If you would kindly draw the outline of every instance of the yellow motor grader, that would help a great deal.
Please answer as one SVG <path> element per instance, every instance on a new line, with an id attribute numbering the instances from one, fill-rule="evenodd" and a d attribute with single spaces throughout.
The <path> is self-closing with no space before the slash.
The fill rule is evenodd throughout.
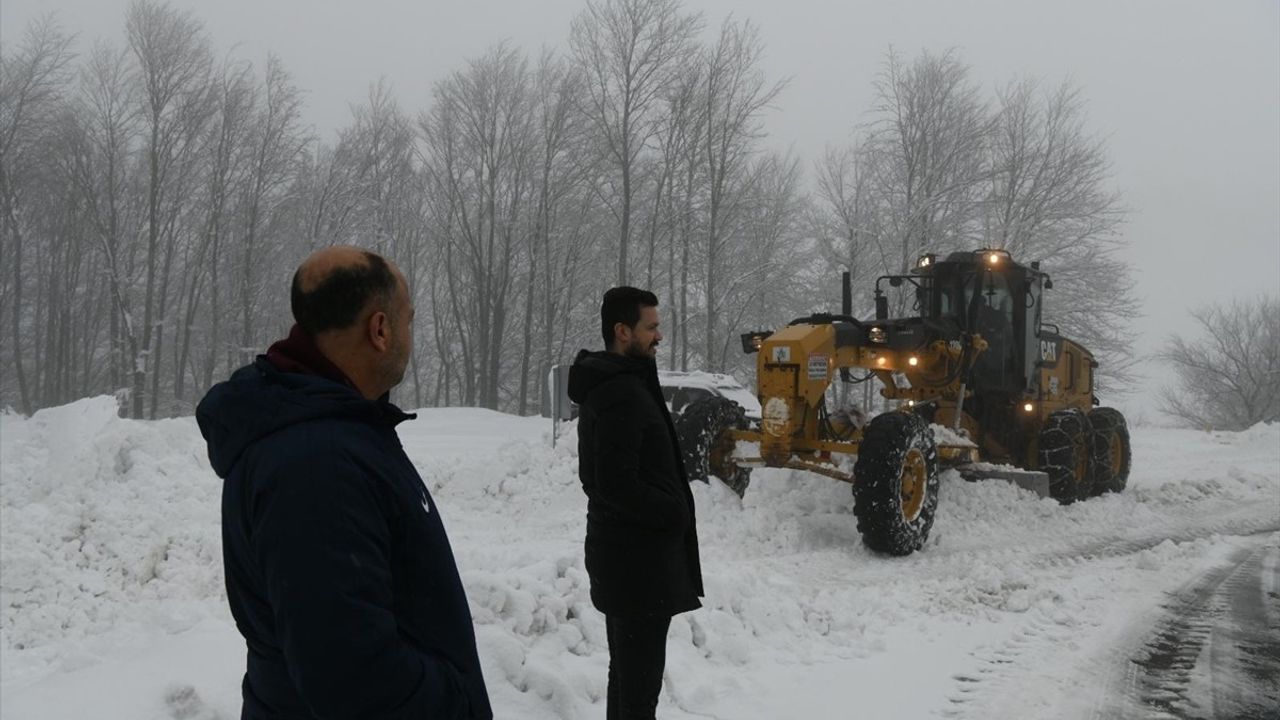
<path id="1" fill-rule="evenodd" d="M 1053 283 L 1036 262 L 1020 266 L 1002 249 L 922 256 L 910 274 L 881 276 L 875 283 L 875 320 L 853 318 L 848 273 L 844 278 L 843 313 L 801 317 L 780 330 L 743 334 L 743 350 L 757 355 L 757 392 L 761 406 L 760 419 L 748 419 L 742 408 L 723 397 L 707 397 L 682 412 L 677 430 L 691 480 L 715 475 L 742 495 L 755 467 L 793 468 L 818 473 L 853 484 L 854 513 L 865 544 L 877 552 L 908 555 L 926 543 L 936 510 L 940 469 L 957 468 L 966 479 L 1003 478 L 1066 503 L 1125 488 L 1131 461 L 1129 433 L 1123 416 L 1115 409 L 1098 406 L 1094 385 L 1095 361 L 1091 353 L 1042 320 L 1043 297 Z M 829 392 L 835 379 L 853 383 L 879 379 L 883 396 L 900 405 L 865 422 L 854 407 L 827 407 L 837 393 Z M 884 282 L 914 303 L 915 316 L 891 318 Z"/>

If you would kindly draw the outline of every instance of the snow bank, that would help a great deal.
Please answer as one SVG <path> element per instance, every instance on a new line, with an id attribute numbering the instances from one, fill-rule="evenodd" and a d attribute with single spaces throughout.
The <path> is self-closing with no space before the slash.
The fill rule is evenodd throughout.
<path id="1" fill-rule="evenodd" d="M 28 420 L 12 415 L 0 416 L 0 543 L 4 565 L 0 581 L 0 627 L 3 631 L 5 680 L 21 682 L 28 675 L 92 663 L 134 634 L 117 630 L 135 624 L 175 634 L 210 616 L 225 617 L 218 518 L 220 483 L 207 466 L 204 444 L 192 418 L 143 423 L 118 419 L 113 398 L 94 398 L 38 412 Z"/>
<path id="2" fill-rule="evenodd" d="M 660 715 L 675 718 L 845 717 L 853 706 L 872 715 L 918 717 L 954 710 L 958 717 L 1038 716 L 1074 691 L 1059 679 L 1129 607 L 1145 607 L 1218 551 L 1221 536 L 1280 528 L 1280 427 L 1271 424 L 1235 434 L 1140 429 L 1134 437 L 1134 473 L 1127 492 L 1065 507 L 1001 481 L 966 482 L 953 472 L 944 473 L 934 532 L 925 550 L 905 558 L 876 557 L 859 542 L 849 485 L 801 472 L 759 469 L 742 500 L 718 482 L 694 484 L 706 588 L 704 609 L 674 619 Z M 0 635 L 0 713 L 6 718 L 224 718 L 236 716 L 244 650 L 226 609 L 222 586 L 218 518 L 220 483 L 206 464 L 204 444 L 191 418 L 147 423 L 116 418 L 114 400 L 99 398 L 45 411 L 30 418 L 0 415 Z M 498 717 L 583 719 L 603 716 L 607 657 L 603 618 L 591 607 L 582 557 L 585 503 L 576 475 L 576 428 L 567 422 L 554 449 L 549 421 L 471 409 L 432 409 L 400 427 L 405 448 L 435 496 L 450 535 L 473 611 L 485 674 Z M 1028 671 L 1004 692 L 955 700 L 956 673 L 1010 672 L 1006 655 L 1023 657 Z M 1042 704 L 1006 705 L 1011 692 L 1037 696 Z M 907 698 L 895 687 L 908 671 L 919 685 Z M 1026 648 L 1040 638 L 1052 641 L 1040 655 Z"/>

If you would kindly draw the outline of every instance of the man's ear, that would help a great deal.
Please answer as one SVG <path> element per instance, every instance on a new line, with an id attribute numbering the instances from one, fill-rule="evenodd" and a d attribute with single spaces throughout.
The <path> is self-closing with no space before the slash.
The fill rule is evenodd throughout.
<path id="1" fill-rule="evenodd" d="M 380 352 L 384 352 L 390 348 L 391 342 L 391 324 L 389 316 L 385 311 L 374 311 L 368 321 L 368 338 L 371 344 Z"/>
<path id="2" fill-rule="evenodd" d="M 613 326 L 614 336 L 614 340 L 613 344 L 616 346 L 626 346 L 629 342 L 632 329 L 623 322 L 618 322 Z"/>

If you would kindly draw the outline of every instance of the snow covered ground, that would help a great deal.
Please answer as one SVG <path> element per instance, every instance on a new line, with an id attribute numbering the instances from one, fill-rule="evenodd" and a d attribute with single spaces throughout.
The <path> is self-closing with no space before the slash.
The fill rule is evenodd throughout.
<path id="1" fill-rule="evenodd" d="M 1200 717 L 1226 713 L 1225 685 L 1269 699 L 1276 686 L 1241 651 L 1240 627 L 1220 628 L 1233 602 L 1280 634 L 1280 425 L 1233 434 L 1134 427 L 1134 471 L 1127 492 L 1065 507 L 999 481 L 969 483 L 948 472 L 932 537 L 924 551 L 900 560 L 871 555 L 858 541 L 848 487 L 825 478 L 784 471 L 757 471 L 743 502 L 721 485 L 694 485 L 707 592 L 704 609 L 675 618 L 670 634 L 668 672 L 658 715 L 666 719 Z M 223 598 L 218 519 L 219 481 L 207 466 L 203 442 L 192 419 L 142 422 L 117 419 L 113 399 L 97 398 L 23 417 L 0 415 L 0 716 L 8 720 L 69 718 L 227 720 L 237 717 L 244 650 Z M 403 441 L 441 508 L 469 593 L 488 684 L 498 718 L 602 718 L 607 660 L 603 618 L 591 608 L 581 554 L 585 502 L 577 483 L 573 425 L 552 450 L 549 422 L 473 409 L 438 409 L 400 427 Z M 1166 651 L 1160 640 L 1181 624 L 1191 623 L 1196 638 L 1237 637 Z M 1233 661 L 1242 671 L 1221 676 Z"/>

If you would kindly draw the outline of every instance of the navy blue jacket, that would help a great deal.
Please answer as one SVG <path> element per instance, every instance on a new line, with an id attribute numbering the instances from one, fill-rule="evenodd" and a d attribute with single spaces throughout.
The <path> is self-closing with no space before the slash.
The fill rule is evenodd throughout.
<path id="1" fill-rule="evenodd" d="M 468 603 L 438 510 L 400 444 L 394 426 L 411 417 L 386 401 L 369 401 L 352 388 L 321 376 L 280 371 L 264 356 L 212 388 L 197 408 L 197 418 L 214 470 L 223 478 L 222 533 L 227 593 L 231 611 L 249 651 L 243 686 L 243 718 L 492 718 L 481 670 Z"/>
<path id="2" fill-rule="evenodd" d="M 608 352 L 590 352 L 581 350 L 569 372 L 568 396 L 579 404 L 579 476 L 588 501 L 587 528 L 584 553 L 594 607 L 609 616 L 670 616 L 701 607 L 699 598 L 704 595 L 696 527 L 694 501 L 684 470 L 673 424 L 661 392 L 655 362 Z"/>

